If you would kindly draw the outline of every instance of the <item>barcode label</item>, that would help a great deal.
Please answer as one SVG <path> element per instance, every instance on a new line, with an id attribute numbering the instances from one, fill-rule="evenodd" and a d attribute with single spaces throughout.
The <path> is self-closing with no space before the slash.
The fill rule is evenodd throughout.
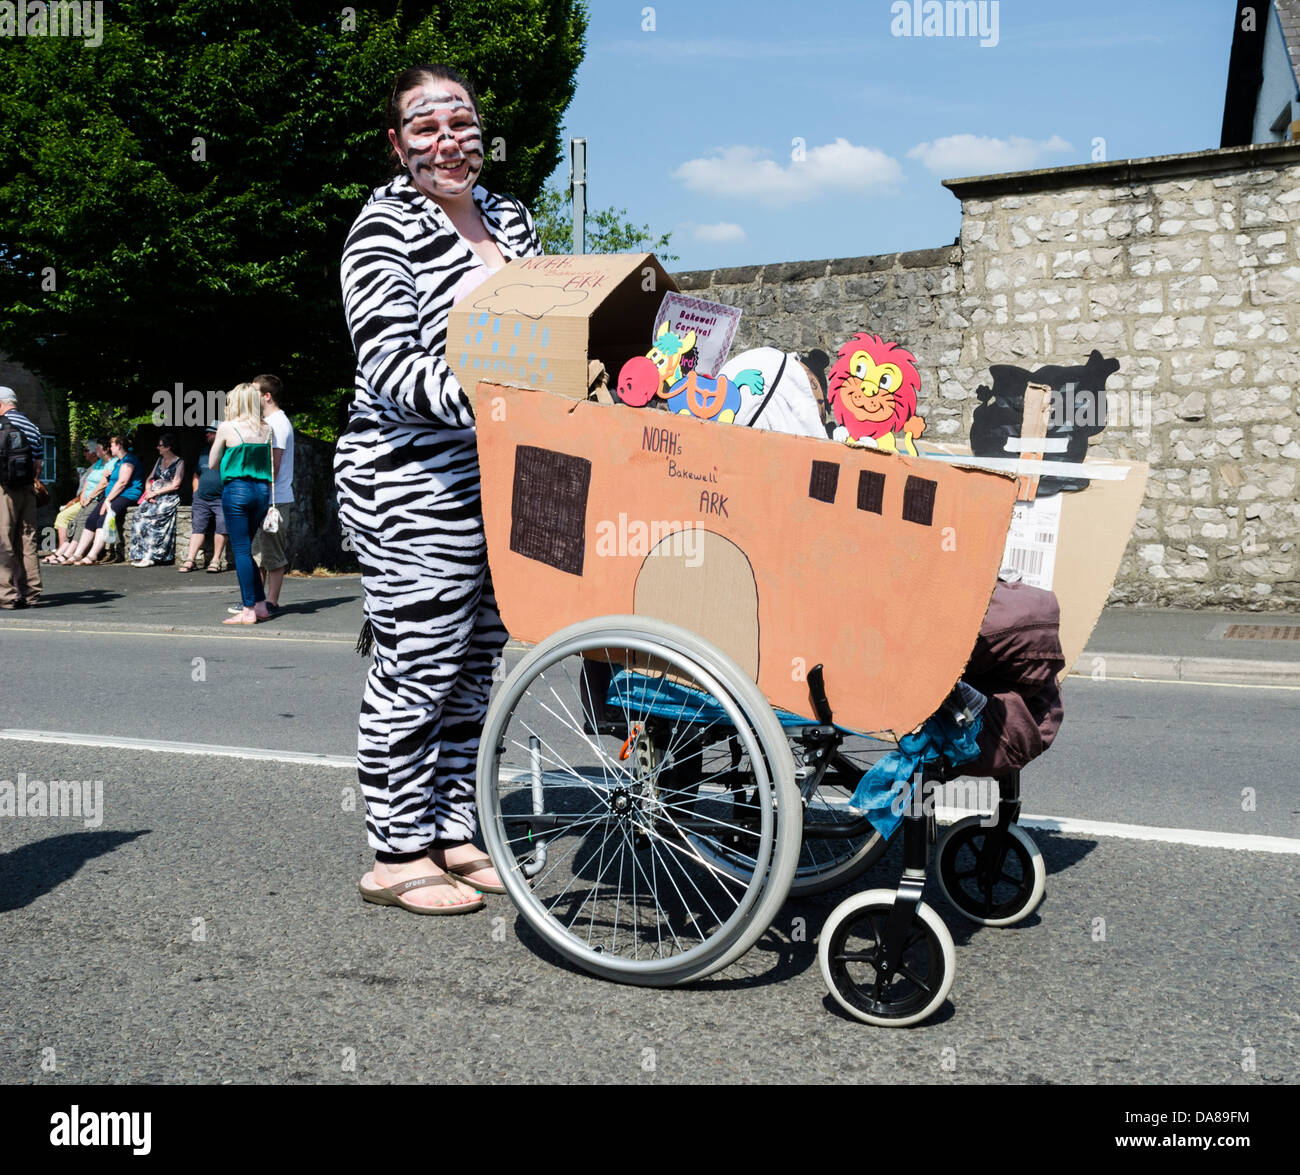
<path id="1" fill-rule="evenodd" d="M 1029 586 L 1051 589 L 1053 584 L 1061 511 L 1061 496 L 1057 495 L 1044 499 L 1040 498 L 1030 502 L 1016 502 L 1003 555 L 1003 566 L 1015 569 Z"/>
<path id="2" fill-rule="evenodd" d="M 1042 572 L 1044 557 L 1044 551 L 1037 549 L 1008 546 L 1004 554 L 1004 565 L 1009 565 L 1022 572 L 1026 576 L 1038 577 Z"/>

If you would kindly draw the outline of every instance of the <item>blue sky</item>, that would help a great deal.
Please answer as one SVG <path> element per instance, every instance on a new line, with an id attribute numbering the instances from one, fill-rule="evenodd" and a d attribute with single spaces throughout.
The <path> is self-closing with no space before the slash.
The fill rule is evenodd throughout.
<path id="1" fill-rule="evenodd" d="M 588 138 L 588 206 L 626 208 L 632 221 L 673 233 L 674 270 L 892 252 L 949 244 L 960 230 L 960 204 L 940 183 L 942 178 L 1090 162 L 1099 138 L 1108 160 L 1217 148 L 1235 6 L 1232 0 L 1003 0 L 996 5 L 995 36 L 897 36 L 891 30 L 906 14 L 891 0 L 611 0 L 590 0 L 588 47 L 564 133 Z M 553 179 L 562 186 L 569 175 L 566 160 Z"/>

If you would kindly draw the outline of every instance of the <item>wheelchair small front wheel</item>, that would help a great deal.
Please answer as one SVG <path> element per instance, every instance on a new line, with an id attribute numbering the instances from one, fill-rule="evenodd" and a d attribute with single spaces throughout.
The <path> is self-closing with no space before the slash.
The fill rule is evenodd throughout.
<path id="1" fill-rule="evenodd" d="M 850 1016 L 870 1024 L 887 1027 L 905 1027 L 919 1023 L 934 1013 L 948 996 L 954 976 L 955 956 L 952 937 L 940 917 L 925 903 L 918 904 L 915 917 L 907 932 L 902 957 L 892 975 L 882 973 L 885 931 L 897 896 L 894 890 L 876 889 L 855 895 L 834 908 L 823 929 L 819 945 L 819 959 L 824 979 L 833 998 Z"/>
<path id="2" fill-rule="evenodd" d="M 948 828 L 939 840 L 936 851 L 938 882 L 945 896 L 965 917 L 983 925 L 997 927 L 1012 925 L 1031 914 L 1044 897 L 1046 873 L 1041 853 L 1032 839 L 1017 824 L 1007 826 L 1002 860 L 986 858 L 984 850 L 992 829 L 983 817 L 974 816 L 965 818 Z"/>

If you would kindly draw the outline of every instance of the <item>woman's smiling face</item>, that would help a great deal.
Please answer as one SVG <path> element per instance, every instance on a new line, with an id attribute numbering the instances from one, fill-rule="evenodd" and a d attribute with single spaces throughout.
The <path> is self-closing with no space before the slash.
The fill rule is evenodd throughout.
<path id="1" fill-rule="evenodd" d="M 400 130 L 389 129 L 390 142 L 411 175 L 417 189 L 435 201 L 458 197 L 473 187 L 483 166 L 482 133 L 477 114 L 464 88 L 453 82 L 428 78 L 419 85 L 404 92 L 399 100 Z"/>

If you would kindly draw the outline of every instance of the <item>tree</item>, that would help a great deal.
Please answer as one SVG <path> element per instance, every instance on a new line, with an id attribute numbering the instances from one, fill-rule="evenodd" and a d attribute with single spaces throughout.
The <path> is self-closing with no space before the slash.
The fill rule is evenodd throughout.
<path id="1" fill-rule="evenodd" d="M 678 259 L 677 255 L 666 252 L 671 242 L 671 231 L 655 237 L 649 225 L 635 226 L 627 220 L 627 210 L 610 207 L 596 212 L 588 211 L 585 225 L 586 253 L 653 252 L 664 265 Z M 540 194 L 531 209 L 544 251 L 548 253 L 571 253 L 573 236 L 572 195 L 557 188 L 548 188 Z"/>
<path id="2" fill-rule="evenodd" d="M 584 48 L 586 13 L 583 0 L 445 0 L 431 5 L 322 3 L 284 0 L 128 0 L 106 4 L 99 47 L 66 37 L 6 38 L 0 53 L 0 348 L 76 400 L 120 402 L 132 416 L 149 408 L 158 389 L 223 390 L 261 370 L 282 374 L 294 403 L 332 396 L 351 384 L 354 362 L 341 308 L 338 263 L 346 233 L 369 192 L 392 174 L 382 122 L 388 87 L 398 66 L 424 61 L 452 60 L 478 83 L 488 155 L 483 182 L 532 202 L 560 158 L 560 127 Z"/>

